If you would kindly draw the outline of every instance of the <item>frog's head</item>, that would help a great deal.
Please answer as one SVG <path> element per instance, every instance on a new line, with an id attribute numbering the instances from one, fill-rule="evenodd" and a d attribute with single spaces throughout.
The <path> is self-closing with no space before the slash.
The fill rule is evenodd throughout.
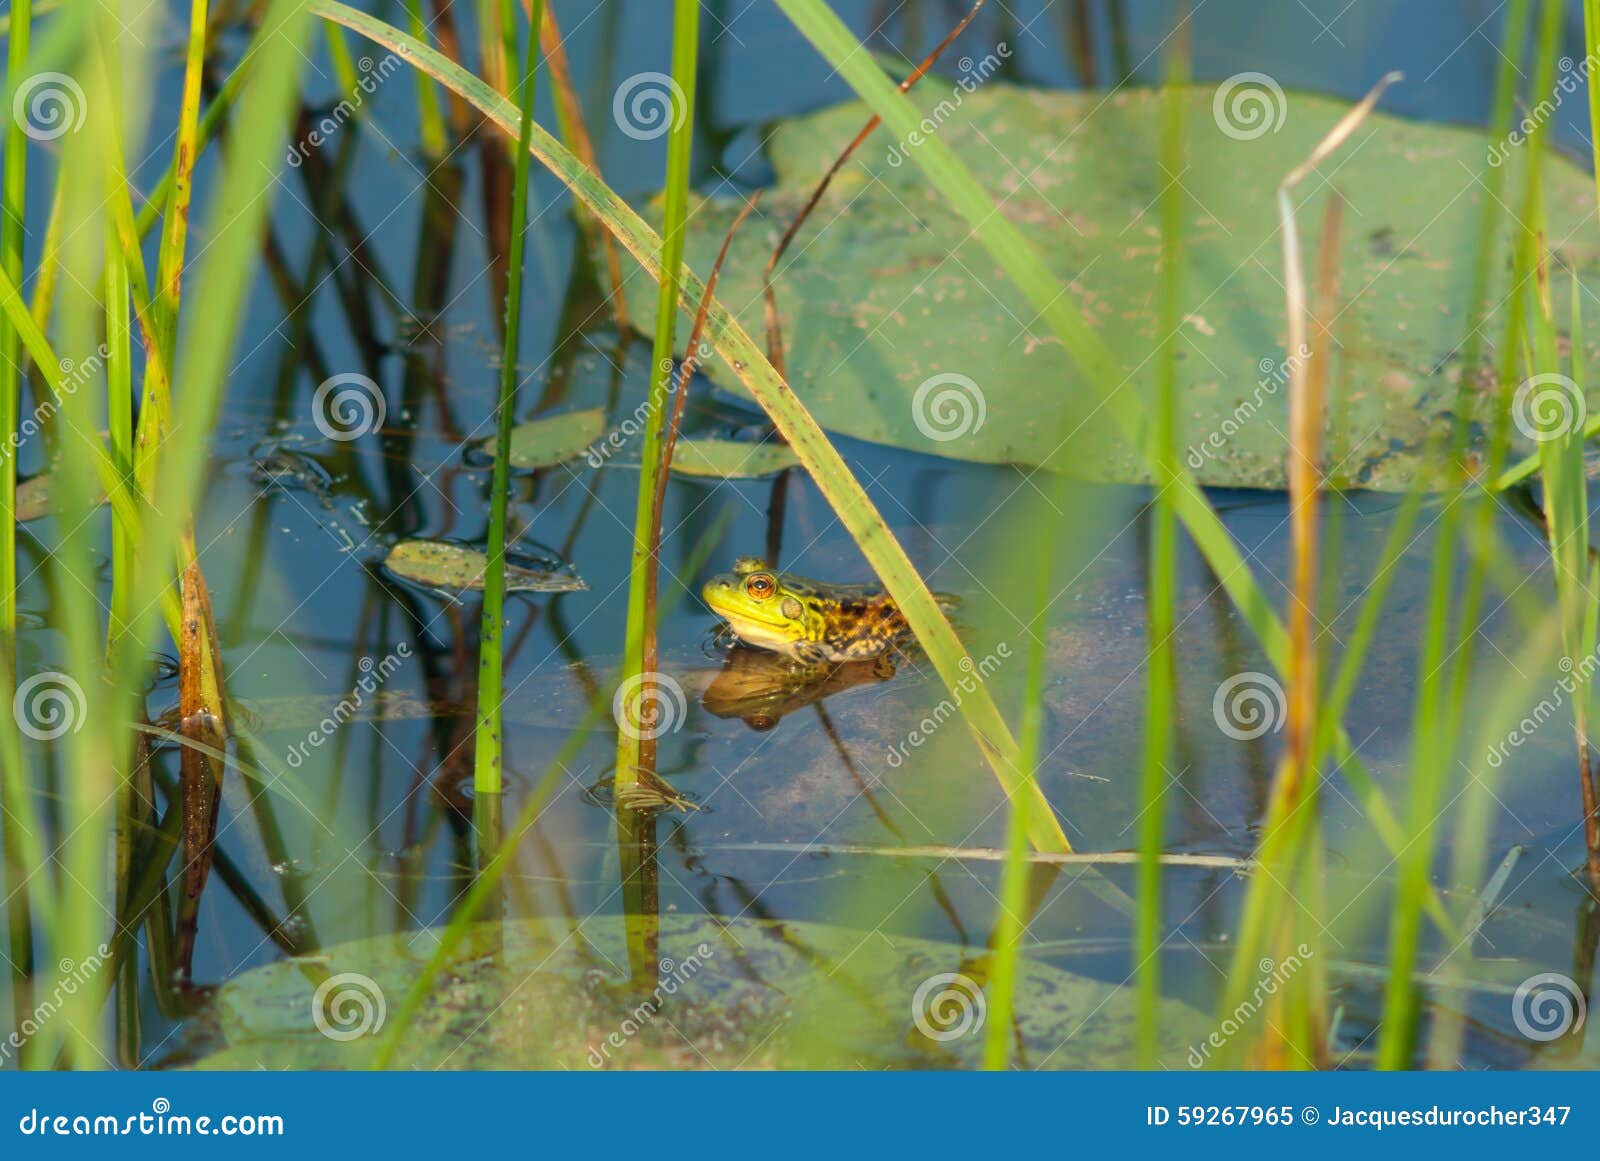
<path id="1" fill-rule="evenodd" d="M 752 645 L 786 653 L 795 645 L 814 636 L 813 613 L 805 591 L 788 585 L 783 574 L 772 571 L 761 558 L 745 557 L 736 561 L 732 572 L 715 575 L 702 587 L 702 597 L 715 613 L 726 620 L 739 638 Z"/>

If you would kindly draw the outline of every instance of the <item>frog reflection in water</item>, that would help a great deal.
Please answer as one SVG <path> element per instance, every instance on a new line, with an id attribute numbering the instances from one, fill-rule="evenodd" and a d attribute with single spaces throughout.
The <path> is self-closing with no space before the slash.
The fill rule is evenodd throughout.
<path id="1" fill-rule="evenodd" d="M 784 716 L 853 687 L 883 682 L 893 677 L 897 669 L 893 657 L 886 655 L 871 660 L 805 665 L 778 654 L 737 644 L 730 650 L 722 668 L 704 690 L 701 703 L 708 712 L 723 719 L 738 718 L 755 731 L 771 730 Z"/>
<path id="2" fill-rule="evenodd" d="M 769 729 L 788 713 L 854 686 L 887 680 L 895 674 L 896 658 L 914 640 L 900 609 L 883 589 L 873 586 L 832 585 L 773 570 L 756 557 L 739 558 L 732 572 L 716 575 L 703 586 L 702 597 L 742 644 L 731 653 L 722 672 L 706 690 L 702 701 L 709 711 L 721 717 L 739 716 L 754 729 Z M 956 598 L 934 594 L 943 609 L 954 609 Z"/>

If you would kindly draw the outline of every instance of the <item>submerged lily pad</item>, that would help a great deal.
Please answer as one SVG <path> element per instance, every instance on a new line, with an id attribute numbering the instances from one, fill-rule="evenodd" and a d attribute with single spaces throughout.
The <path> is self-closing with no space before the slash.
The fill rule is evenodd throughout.
<path id="1" fill-rule="evenodd" d="M 605 429 L 605 414 L 602 409 L 594 408 L 538 418 L 513 427 L 510 437 L 510 463 L 517 468 L 532 469 L 553 466 L 578 457 L 600 438 Z M 499 438 L 492 437 L 482 444 L 485 454 L 492 456 L 496 454 Z"/>
<path id="2" fill-rule="evenodd" d="M 410 540 L 397 543 L 383 562 L 389 571 L 402 579 L 433 588 L 452 590 L 480 590 L 484 589 L 488 558 L 483 552 L 445 541 Z M 580 577 L 568 573 L 527 568 L 508 563 L 505 567 L 506 592 L 569 592 L 586 590 L 588 586 Z"/>
<path id="3" fill-rule="evenodd" d="M 572 927 L 528 919 L 476 926 L 442 971 L 391 1062 L 396 1068 L 568 1068 L 977 1067 L 982 1057 L 986 1001 L 976 983 L 977 963 L 955 945 L 809 923 L 666 916 L 647 961 L 650 975 L 640 989 L 631 986 L 621 917 L 601 914 Z M 198 1063 L 201 1068 L 359 1068 L 369 1066 L 378 1040 L 438 943 L 438 932 L 429 930 L 331 946 L 313 960 L 283 962 L 246 972 L 222 986 L 215 1013 L 226 1048 Z M 1026 1067 L 1113 1068 L 1132 1064 L 1133 991 L 1023 958 L 1018 968 L 1014 1033 Z M 1161 1063 L 1184 1068 L 1189 1048 L 1209 1034 L 1213 1021 L 1179 1002 L 1161 1001 Z"/>
<path id="4" fill-rule="evenodd" d="M 1149 393 L 1157 350 L 1161 101 L 1156 91 L 1068 93 L 990 84 L 952 104 L 948 88 L 930 80 L 911 95 L 937 114 L 938 132 L 1057 275 L 1072 303 L 1116 354 L 1129 379 L 1091 387 L 1034 309 L 899 144 L 880 129 L 841 172 L 785 259 L 776 285 L 791 385 L 825 428 L 858 438 L 970 461 L 1064 466 L 1078 475 L 1113 482 L 1148 482 L 1144 457 L 1119 436 L 1095 401 L 1104 389 Z M 1449 421 L 1462 379 L 1476 389 L 1480 371 L 1461 365 L 1490 139 L 1480 131 L 1380 116 L 1374 115 L 1297 196 L 1302 234 L 1314 240 L 1330 182 L 1348 199 L 1340 250 L 1339 360 L 1330 379 L 1330 462 L 1338 482 L 1387 489 L 1405 486 L 1426 436 Z M 1283 487 L 1288 384 L 1281 236 L 1274 200 L 1278 183 L 1349 108 L 1345 101 L 1288 93 L 1281 125 L 1251 138 L 1214 109 L 1215 89 L 1196 86 L 1186 96 L 1184 320 L 1177 343 L 1181 449 L 1202 482 L 1213 486 Z M 768 140 L 776 184 L 734 242 L 718 292 L 752 334 L 763 334 L 761 272 L 777 238 L 838 152 L 868 118 L 864 105 L 851 104 L 780 122 Z M 1577 269 L 1592 302 L 1600 293 L 1600 236 L 1593 219 L 1594 184 L 1577 166 L 1553 156 L 1546 167 L 1545 198 L 1557 263 Z M 706 271 L 742 200 L 702 200 L 691 211 L 685 260 Z M 1503 312 L 1509 274 L 1507 230 L 1502 228 L 1492 257 L 1489 301 Z M 632 279 L 634 318 L 652 319 L 654 283 Z M 1593 344 L 1583 344 L 1592 413 L 1600 402 L 1600 364 Z M 703 368 L 720 386 L 745 394 L 728 367 L 713 359 Z M 1509 191 L 1519 189 L 1520 150 L 1503 165 Z M 1569 293 L 1565 271 L 1551 280 L 1560 299 Z"/>
<path id="5" fill-rule="evenodd" d="M 15 504 L 16 520 L 20 523 L 25 523 L 39 518 L 53 511 L 53 498 L 51 492 L 52 479 L 48 473 L 42 473 L 19 483 L 16 488 Z"/>
<path id="6" fill-rule="evenodd" d="M 15 501 L 15 515 L 17 523 L 25 523 L 52 514 L 56 511 L 57 502 L 54 493 L 54 479 L 52 471 L 45 471 L 17 483 Z M 94 487 L 94 502 L 96 506 L 105 503 L 106 497 L 97 480 Z"/>
<path id="7" fill-rule="evenodd" d="M 799 459 L 787 445 L 771 441 L 759 443 L 711 438 L 680 440 L 675 447 L 672 465 L 673 472 L 692 476 L 731 479 L 759 478 L 798 465 Z"/>

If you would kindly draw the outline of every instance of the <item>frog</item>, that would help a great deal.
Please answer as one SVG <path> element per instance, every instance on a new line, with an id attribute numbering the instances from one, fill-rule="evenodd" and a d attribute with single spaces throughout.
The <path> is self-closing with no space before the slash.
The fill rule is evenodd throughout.
<path id="1" fill-rule="evenodd" d="M 759 557 L 740 557 L 731 572 L 715 575 L 702 586 L 702 598 L 744 644 L 784 655 L 802 665 L 869 660 L 901 653 L 913 640 L 910 628 L 894 600 L 880 586 L 828 583 L 773 569 Z M 943 611 L 952 612 L 960 602 L 951 594 L 933 594 Z"/>
<path id="2" fill-rule="evenodd" d="M 258 447 L 250 464 L 250 474 L 254 482 L 264 488 L 277 488 L 286 491 L 298 490 L 306 492 L 315 498 L 324 509 L 332 509 L 334 505 L 331 490 L 333 481 L 327 470 L 314 457 L 280 446 Z"/>

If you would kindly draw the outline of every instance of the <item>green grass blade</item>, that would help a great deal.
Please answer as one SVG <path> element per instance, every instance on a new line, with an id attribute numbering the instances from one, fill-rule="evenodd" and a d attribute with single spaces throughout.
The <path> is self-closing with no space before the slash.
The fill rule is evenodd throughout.
<path id="1" fill-rule="evenodd" d="M 479 795 L 500 793 L 502 788 L 503 613 L 505 592 L 505 557 L 510 455 L 494 456 L 485 586 L 481 617 L 478 707 L 474 768 L 474 789 Z M 515 163 L 505 331 L 498 410 L 498 447 L 509 449 L 515 411 L 531 153 L 528 146 L 533 118 L 536 73 L 539 56 L 537 26 L 544 0 L 534 0 L 534 23 L 529 31 L 519 87 L 519 147 Z M 516 25 L 514 9 L 507 2 L 503 16 L 508 35 L 514 42 Z"/>
<path id="2" fill-rule="evenodd" d="M 444 157 L 448 139 L 438 94 L 429 78 L 420 71 L 416 74 L 419 130 L 419 139 L 424 157 L 436 162 Z M 422 41 L 426 41 L 427 27 L 424 22 L 420 0 L 406 0 L 408 27 L 411 35 Z"/>
<path id="3" fill-rule="evenodd" d="M 59 639 L 48 683 L 70 694 L 72 727 L 37 750 L 44 763 L 56 767 L 60 826 L 50 864 L 59 870 L 55 911 L 49 923 L 50 962 L 85 962 L 108 939 L 106 915 L 115 911 L 115 895 L 105 871 L 119 794 L 114 756 L 120 732 L 107 710 L 114 694 L 101 679 L 105 645 L 100 621 L 98 561 L 101 527 L 89 518 L 97 503 L 93 473 L 79 468 L 84 447 L 99 447 L 99 364 L 88 356 L 97 350 L 104 320 L 101 250 L 106 228 L 103 207 L 101 145 L 116 104 L 105 76 L 84 68 L 86 37 L 69 59 L 87 113 L 80 128 L 62 138 L 61 175 L 70 179 L 62 211 L 61 284 L 56 333 L 74 368 L 71 385 L 55 385 L 61 464 L 51 487 L 57 518 L 48 565 L 53 585 L 51 609 Z M 39 1050 L 60 1053 L 60 1061 L 72 1067 L 91 1068 L 103 1066 L 98 998 L 85 989 L 62 996 L 58 1018 L 41 1028 Z"/>
<path id="4" fill-rule="evenodd" d="M 1584 28 L 1586 51 L 1586 62 L 1600 61 L 1600 0 L 1583 0 Z M 1600 85 L 1589 83 L 1588 87 L 1591 134 L 1591 155 L 1596 181 L 1597 203 L 1600 203 L 1600 139 L 1595 138 L 1596 127 L 1600 127 Z"/>
<path id="5" fill-rule="evenodd" d="M 296 97 L 305 38 L 309 30 L 304 0 L 277 0 L 264 10 L 252 76 L 236 102 L 232 127 L 206 226 L 207 247 L 195 265 L 189 302 L 193 311 L 176 347 L 174 396 L 184 400 L 183 423 L 175 425 L 162 446 L 162 469 L 153 508 L 157 512 L 193 512 L 204 474 L 201 468 L 230 373 L 233 347 L 251 281 L 239 272 L 253 269 L 271 200 L 261 194 L 272 185 L 266 176 L 278 172 Z M 163 565 L 172 558 L 179 529 L 169 521 L 155 521 L 145 531 L 144 554 Z M 141 578 L 150 589 L 162 582 L 154 575 Z"/>
<path id="6" fill-rule="evenodd" d="M 207 107 L 196 128 L 195 149 L 203 152 L 214 138 L 223 120 L 229 113 L 239 93 L 259 57 L 263 42 L 259 30 L 239 64 L 228 76 Z M 136 221 L 139 237 L 147 234 L 161 216 L 163 208 L 169 203 L 177 174 L 178 157 L 174 156 L 161 178 L 152 189 L 146 202 L 139 210 Z"/>
<path id="7" fill-rule="evenodd" d="M 1126 382 L 1128 376 L 1106 344 L 1078 311 L 1055 277 L 1013 223 L 997 211 L 991 198 L 940 137 L 921 132 L 922 112 L 899 90 L 824 0 L 776 0 L 777 4 L 831 66 L 846 80 L 896 138 L 922 142 L 910 155 L 952 207 L 965 218 L 977 236 L 1052 329 L 1081 370 L 1083 379 L 1107 393 L 1108 402 L 1119 399 L 1113 388 Z M 1115 403 L 1126 413 L 1128 403 Z"/>
<path id="8" fill-rule="evenodd" d="M 761 404 L 898 604 L 947 688 L 954 691 L 969 673 L 960 664 L 967 654 L 917 571 L 846 464 L 802 404 L 768 363 L 761 348 L 721 303 L 712 302 L 706 339 Z M 624 201 L 548 134 L 535 125 L 529 147 L 535 156 L 604 222 L 624 248 L 652 277 L 661 278 L 659 237 Z M 483 82 L 432 49 L 390 25 L 333 0 L 312 0 L 311 11 L 371 38 L 467 100 L 508 132 L 515 126 L 515 109 Z M 1034 794 L 1029 810 L 1031 842 L 1040 850 L 1068 851 L 1071 847 L 1047 803 L 1018 771 L 1018 748 L 1010 730 L 985 687 L 956 699 L 981 751 L 1007 792 Z M 684 267 L 682 302 L 696 304 L 704 290 L 700 279 Z"/>
<path id="9" fill-rule="evenodd" d="M 1010 1060 L 1018 967 L 1022 938 L 1030 913 L 1029 891 L 1032 868 L 1026 857 L 1032 796 L 1016 795 L 1011 798 L 1007 820 L 1005 857 L 1002 869 L 1000 897 L 989 979 L 990 1010 L 985 1028 L 984 1069 L 1004 1070 Z M 1045 718 L 1044 686 L 1047 679 L 1046 647 L 1059 525 L 1050 525 L 1038 550 L 1029 652 L 1019 731 L 1019 767 L 1035 785 Z M 1064 479 L 1055 490 L 1065 496 L 1068 485 Z"/>
<path id="10" fill-rule="evenodd" d="M 7 957 L 11 970 L 18 1028 L 31 1011 L 29 979 L 33 971 L 33 908 L 27 878 L 31 868 L 39 866 L 39 830 L 28 792 L 21 737 L 15 729 L 0 730 L 0 798 L 6 873 L 2 881 L 7 899 Z M 16 683 L 16 462 L 10 453 L 0 457 L 0 703 L 11 705 Z M 22 118 L 11 116 L 5 129 L 3 147 L 3 175 L 0 179 L 0 270 L 14 285 L 22 282 L 26 192 L 27 141 Z M 22 378 L 22 343 L 9 317 L 0 311 L 0 446 L 13 449 L 20 421 L 19 406 Z M 7 74 L 14 86 L 25 73 L 31 30 L 31 0 L 15 0 L 9 12 Z"/>
<path id="11" fill-rule="evenodd" d="M 342 29 L 332 26 L 325 28 L 325 41 L 327 46 L 329 57 L 340 92 L 341 97 L 348 100 L 358 93 L 359 77 L 353 55 L 346 40 Z"/>
<path id="12" fill-rule="evenodd" d="M 1081 384 L 1110 415 L 1134 447 L 1143 447 L 1148 416 L 1136 395 L 1121 389 L 1126 379 L 1105 345 L 1077 312 L 1069 295 L 942 140 L 920 130 L 922 115 L 897 89 L 822 0 L 777 0 L 780 6 L 893 133 L 903 138 L 917 132 L 921 144 L 910 156 L 971 226 L 976 236 L 1047 321 L 1081 370 Z M 1276 669 L 1285 673 L 1288 659 L 1288 635 L 1239 550 L 1186 466 L 1180 464 L 1170 490 L 1174 510 Z M 1390 804 L 1365 768 L 1347 734 L 1340 729 L 1335 756 L 1370 822 L 1393 853 L 1403 848 L 1406 838 Z M 1452 925 L 1435 897 L 1429 903 L 1429 915 L 1447 931 Z M 908 616 L 925 646 L 930 641 L 908 609 Z M 760 397 L 747 376 L 745 383 Z"/>
<path id="13" fill-rule="evenodd" d="M 622 688 L 642 691 L 621 707 L 623 715 L 632 716 L 652 701 L 639 679 L 654 680 L 647 654 L 654 654 L 655 610 L 651 597 L 657 566 L 655 548 L 660 529 L 653 525 L 654 497 L 663 468 L 663 437 L 672 373 L 691 168 L 698 51 L 698 0 L 675 0 L 672 54 L 671 125 L 669 133 L 658 301 L 631 556 L 625 646 L 621 678 Z M 624 788 L 636 784 L 654 744 L 642 722 L 618 730 L 616 777 L 619 802 L 623 800 Z"/>
<path id="14" fill-rule="evenodd" d="M 1496 240 L 1505 208 L 1504 190 L 1507 177 L 1505 166 L 1491 165 L 1486 159 L 1477 175 L 1485 190 L 1476 240 L 1466 333 L 1463 342 L 1463 367 L 1475 369 L 1480 365 L 1484 337 L 1483 314 L 1495 271 L 1493 266 Z M 1512 0 L 1507 8 L 1489 124 L 1497 139 L 1504 140 L 1508 134 L 1516 96 L 1516 84 L 1525 41 L 1530 0 Z M 1472 433 L 1471 419 L 1479 410 L 1473 394 L 1475 375 L 1463 373 L 1458 391 L 1453 440 L 1455 454 L 1461 456 Z"/>
<path id="15" fill-rule="evenodd" d="M 418 973 L 406 995 L 399 1000 L 374 1051 L 373 1069 L 390 1067 L 410 1025 L 434 991 L 438 977 L 475 922 L 485 917 L 508 870 L 514 865 L 518 851 L 559 788 L 562 776 L 571 776 L 573 763 L 589 742 L 589 735 L 604 718 L 610 700 L 597 692 L 524 801 L 516 819 L 504 831 L 505 839 L 480 871 L 434 945 L 431 956 Z M 698 543 L 692 545 L 687 563 L 693 572 L 702 567 L 712 546 L 718 543 L 729 521 L 726 512 L 713 520 Z"/>
<path id="16" fill-rule="evenodd" d="M 14 284 L 21 286 L 23 275 L 23 248 L 26 207 L 27 138 L 24 118 L 11 116 L 5 128 L 3 149 L 4 171 L 0 181 L 0 268 Z M 15 549 L 15 461 L 9 453 L 5 457 L 5 471 L 0 473 L 0 560 L 0 662 L 5 674 L 0 690 L 9 699 L 9 686 L 14 681 L 16 592 Z M 19 425 L 18 407 L 22 385 L 19 336 L 8 318 L 0 317 L 0 438 L 9 449 Z M 7 71 L 14 84 L 26 73 L 30 34 L 30 0 L 20 0 L 12 5 L 12 22 L 8 44 Z M 16 738 L 7 731 L 5 762 L 9 768 Z M 20 761 L 20 746 L 16 746 L 16 761 Z"/>
<path id="17" fill-rule="evenodd" d="M 193 171 L 197 159 L 199 111 L 205 62 L 208 10 L 208 0 L 191 0 L 190 25 L 185 72 L 173 166 L 174 179 L 163 221 L 163 232 L 158 255 L 156 297 L 156 331 L 161 350 L 171 353 L 176 333 L 181 279 L 184 266 L 189 212 L 193 189 Z"/>
<path id="18" fill-rule="evenodd" d="M 1460 583 L 1458 609 L 1455 550 L 1458 530 L 1467 514 L 1447 506 L 1433 553 L 1429 603 L 1418 669 L 1422 675 L 1413 712 L 1408 844 L 1399 856 L 1395 901 L 1390 922 L 1390 959 L 1378 1053 L 1378 1066 L 1388 1069 L 1409 1068 L 1415 1060 L 1420 1018 L 1420 999 L 1413 975 L 1422 946 L 1421 914 L 1429 887 L 1441 809 L 1459 772 L 1456 752 L 1482 587 L 1481 569 L 1474 563 Z M 1545 134 L 1543 125 L 1536 127 L 1527 142 L 1528 172 L 1514 287 L 1535 268 L 1533 232 L 1542 215 L 1541 162 Z M 1540 94 L 1552 90 L 1559 28 L 1559 3 L 1545 0 L 1533 91 Z M 1491 475 L 1497 474 L 1507 446 L 1505 427 L 1509 409 L 1497 408 L 1492 428 L 1489 457 Z M 1514 352 L 1520 323 L 1516 304 L 1509 323 L 1510 344 L 1503 354 L 1502 371 L 1510 366 L 1503 358 Z M 1453 611 L 1463 639 L 1458 645 L 1452 642 L 1450 628 Z"/>
<path id="19" fill-rule="evenodd" d="M 1155 1067 L 1159 1030 L 1161 911 L 1161 856 L 1164 846 L 1165 792 L 1175 737 L 1178 533 L 1171 497 L 1178 470 L 1177 336 L 1182 319 L 1184 236 L 1183 86 L 1187 84 L 1186 8 L 1179 8 L 1176 42 L 1169 50 L 1161 136 L 1163 193 L 1160 206 L 1162 239 L 1159 334 L 1149 456 L 1155 469 L 1148 569 L 1148 649 L 1138 842 L 1140 857 L 1137 885 L 1138 911 L 1135 945 L 1138 1009 L 1135 1056 L 1141 1067 Z"/>

